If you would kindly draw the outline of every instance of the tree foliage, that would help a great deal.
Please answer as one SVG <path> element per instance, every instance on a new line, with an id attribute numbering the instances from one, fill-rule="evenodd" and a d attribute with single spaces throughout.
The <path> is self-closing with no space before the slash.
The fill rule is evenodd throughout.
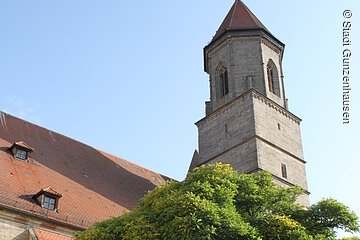
<path id="1" fill-rule="evenodd" d="M 199 167 L 189 174 L 185 180 L 181 182 L 171 181 L 149 192 L 133 211 L 121 217 L 111 219 L 97 224 L 77 236 L 78 240 L 111 240 L 115 239 L 124 240 L 177 240 L 194 239 L 201 240 L 214 239 L 212 240 L 265 239 L 270 240 L 274 239 L 289 240 L 297 239 L 301 240 L 322 239 L 335 239 L 335 229 L 340 228 L 348 232 L 355 232 L 359 230 L 358 219 L 354 212 L 350 211 L 347 207 L 333 199 L 325 199 L 307 208 L 296 203 L 297 197 L 303 193 L 299 187 L 280 187 L 274 183 L 270 174 L 266 172 L 261 172 L 257 174 L 239 174 L 228 165 L 218 163 Z"/>

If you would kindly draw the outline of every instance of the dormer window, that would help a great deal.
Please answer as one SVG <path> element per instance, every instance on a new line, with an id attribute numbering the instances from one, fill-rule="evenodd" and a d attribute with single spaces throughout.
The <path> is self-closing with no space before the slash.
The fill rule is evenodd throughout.
<path id="1" fill-rule="evenodd" d="M 56 211 L 58 208 L 59 199 L 63 196 L 62 195 L 54 190 L 50 187 L 49 187 L 42 189 L 32 197 L 42 208 L 53 211 Z"/>
<path id="2" fill-rule="evenodd" d="M 35 150 L 32 148 L 24 142 L 22 141 L 17 141 L 19 142 L 14 142 L 12 146 L 9 149 L 12 153 L 14 157 L 14 158 L 24 161 L 26 161 L 29 157 L 31 155 L 29 154 Z"/>
<path id="3" fill-rule="evenodd" d="M 26 151 L 22 149 L 16 149 L 15 158 L 22 160 L 26 160 L 28 158 L 27 155 L 28 155 Z"/>
<path id="4" fill-rule="evenodd" d="M 55 210 L 56 209 L 55 205 L 56 207 L 56 198 L 44 195 L 42 206 L 43 208 L 51 210 Z"/>

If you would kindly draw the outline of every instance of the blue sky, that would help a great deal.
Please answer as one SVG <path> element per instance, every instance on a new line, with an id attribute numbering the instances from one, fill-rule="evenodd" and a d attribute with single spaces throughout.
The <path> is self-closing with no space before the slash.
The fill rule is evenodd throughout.
<path id="1" fill-rule="evenodd" d="M 0 110 L 36 123 L 148 168 L 179 180 L 185 177 L 193 152 L 197 145 L 197 129 L 193 123 L 204 117 L 204 102 L 209 98 L 208 77 L 203 71 L 202 49 L 209 42 L 234 1 L 197 0 L 171 1 L 160 0 L 152 1 L 95 1 L 91 0 L 31 1 L 0 1 L 0 79 L 3 91 L 0 96 Z M 356 0 L 330 1 L 321 0 L 317 1 L 246 0 L 246 4 L 272 33 L 286 45 L 283 65 L 285 86 L 291 112 L 302 118 L 302 136 L 312 203 L 329 195 L 348 205 L 360 215 L 359 197 L 360 170 L 360 147 L 357 137 L 360 133 L 359 64 L 360 3 Z M 351 73 L 350 125 L 342 125 L 342 26 L 344 19 L 342 12 L 347 9 L 353 11 L 351 36 L 352 42 Z"/>

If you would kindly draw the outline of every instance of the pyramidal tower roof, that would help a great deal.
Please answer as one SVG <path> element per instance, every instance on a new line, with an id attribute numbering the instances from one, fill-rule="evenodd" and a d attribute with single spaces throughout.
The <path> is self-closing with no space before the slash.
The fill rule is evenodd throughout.
<path id="1" fill-rule="evenodd" d="M 235 0 L 235 2 L 227 15 L 220 26 L 212 40 L 213 41 L 219 37 L 224 33 L 227 31 L 238 30 L 252 30 L 259 29 L 264 30 L 269 33 L 270 33 L 267 29 L 260 21 L 250 10 L 241 0 Z"/>

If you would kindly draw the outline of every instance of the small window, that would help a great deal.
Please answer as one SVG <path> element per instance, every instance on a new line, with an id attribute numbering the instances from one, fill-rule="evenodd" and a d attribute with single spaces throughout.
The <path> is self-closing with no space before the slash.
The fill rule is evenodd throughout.
<path id="1" fill-rule="evenodd" d="M 22 141 L 17 141 L 19 142 L 14 142 L 12 146 L 8 149 L 13 155 L 14 158 L 25 161 L 26 160 L 30 157 L 30 153 L 34 151 L 35 150 L 24 142 Z"/>
<path id="2" fill-rule="evenodd" d="M 46 187 L 48 188 L 42 188 L 39 192 L 32 196 L 32 199 L 40 206 L 45 209 L 51 210 L 52 211 L 57 211 L 59 203 L 59 199 L 63 196 L 61 194 L 57 192 L 53 189 L 50 187 Z"/>
<path id="3" fill-rule="evenodd" d="M 55 210 L 56 206 L 56 198 L 55 198 L 48 196 L 44 195 L 42 206 L 44 208 L 50 210 Z"/>
<path id="4" fill-rule="evenodd" d="M 281 130 L 281 126 L 279 122 L 277 125 L 278 126 L 278 130 Z"/>
<path id="5" fill-rule="evenodd" d="M 225 133 L 228 133 L 228 126 L 229 125 L 225 124 Z"/>
<path id="6" fill-rule="evenodd" d="M 287 178 L 287 168 L 285 164 L 281 164 L 282 176 L 283 178 Z"/>
<path id="7" fill-rule="evenodd" d="M 247 88 L 248 90 L 252 88 L 253 88 L 253 76 L 252 75 L 248 75 L 247 77 L 246 75 L 246 80 Z"/>
<path id="8" fill-rule="evenodd" d="M 25 150 L 21 149 L 16 149 L 15 158 L 22 160 L 26 160 L 27 158 L 27 152 Z"/>

